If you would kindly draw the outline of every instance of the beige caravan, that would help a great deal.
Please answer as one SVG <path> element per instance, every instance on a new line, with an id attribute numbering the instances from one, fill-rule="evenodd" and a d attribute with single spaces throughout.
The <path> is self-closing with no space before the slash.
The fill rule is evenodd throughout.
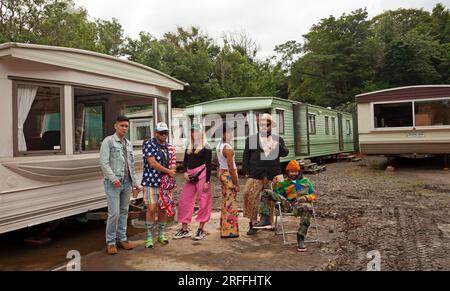
<path id="1" fill-rule="evenodd" d="M 104 137 L 113 133 L 113 123 L 118 114 L 126 114 L 132 117 L 134 131 L 129 131 L 134 145 L 138 171 L 142 170 L 140 147 L 142 140 L 150 134 L 155 122 L 164 121 L 171 124 L 171 90 L 182 90 L 186 84 L 156 70 L 139 64 L 109 56 L 77 49 L 14 43 L 0 44 L 0 92 L 1 108 L 0 121 L 2 132 L 0 140 L 0 233 L 26 227 L 104 207 L 106 203 L 99 163 L 99 147 Z"/>
<path id="2" fill-rule="evenodd" d="M 403 155 L 450 154 L 450 85 L 430 85 L 426 86 L 415 86 L 396 88 L 357 95 L 358 123 L 360 149 L 363 154 Z"/>

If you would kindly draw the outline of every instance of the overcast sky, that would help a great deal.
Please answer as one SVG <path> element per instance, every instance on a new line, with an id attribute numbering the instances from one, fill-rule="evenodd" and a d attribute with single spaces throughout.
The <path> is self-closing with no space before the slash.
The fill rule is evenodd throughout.
<path id="1" fill-rule="evenodd" d="M 122 25 L 126 36 L 136 37 L 140 31 L 145 31 L 159 38 L 166 32 L 175 30 L 177 26 L 189 27 L 198 26 L 212 38 L 219 40 L 224 33 L 235 32 L 244 32 L 257 42 L 260 46 L 259 58 L 271 55 L 275 46 L 290 40 L 302 41 L 302 35 L 308 32 L 311 26 L 329 15 L 340 16 L 344 13 L 349 13 L 359 8 L 367 8 L 370 18 L 386 10 L 391 10 L 399 8 L 422 8 L 429 11 L 439 2 L 450 8 L 450 0 L 329 0 L 316 0 L 312 1 L 292 0 L 73 0 L 76 4 L 85 7 L 92 19 L 97 18 L 108 20 L 116 17 Z"/>

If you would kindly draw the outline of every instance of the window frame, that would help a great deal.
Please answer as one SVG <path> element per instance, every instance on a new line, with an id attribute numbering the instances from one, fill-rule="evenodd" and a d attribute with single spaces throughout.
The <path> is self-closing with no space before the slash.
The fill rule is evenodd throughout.
<path id="1" fill-rule="evenodd" d="M 102 106 L 102 108 L 104 115 L 102 116 L 103 126 L 103 135 L 105 135 L 106 131 L 106 104 L 98 101 L 99 100 L 94 100 L 90 102 L 86 102 L 86 104 L 91 105 L 98 105 Z M 76 123 L 75 116 L 75 109 L 74 107 L 73 115 L 74 121 L 73 126 L 74 130 L 73 141 L 74 141 L 73 146 L 73 150 L 74 154 L 91 153 L 96 153 L 100 151 L 101 150 L 78 150 L 78 152 L 75 148 L 76 144 L 75 139 L 75 132 L 76 128 L 75 127 Z M 73 103 L 74 105 L 75 107 L 75 103 Z"/>
<path id="2" fill-rule="evenodd" d="M 147 140 L 136 140 L 133 131 L 133 126 L 135 127 L 136 123 L 140 123 L 149 122 L 150 124 L 149 129 L 150 127 L 150 137 L 152 137 L 154 133 L 153 127 L 152 125 L 152 121 L 147 118 L 131 118 L 129 122 L 129 127 L 130 141 L 132 144 L 134 149 L 135 148 L 142 147 L 142 144 Z"/>
<path id="3" fill-rule="evenodd" d="M 277 122 L 278 134 L 285 134 L 285 109 L 280 108 L 276 108 L 275 110 L 275 114 L 277 117 Z M 280 126 L 282 123 L 282 127 Z M 280 121 L 281 119 L 281 123 Z"/>
<path id="4" fill-rule="evenodd" d="M 157 109 L 155 108 L 156 100 L 160 99 L 164 101 L 168 102 L 168 100 L 158 96 L 138 94 L 130 92 L 99 87 L 91 86 L 87 86 L 80 84 L 75 84 L 71 86 L 72 98 L 72 124 L 73 130 L 72 139 L 75 141 L 75 127 L 76 123 L 75 116 L 75 89 L 81 89 L 97 91 L 114 94 L 123 95 L 127 95 L 131 97 L 149 99 L 149 104 L 151 104 L 153 117 L 157 115 Z M 79 151 L 75 151 L 75 142 L 73 143 L 73 151 L 74 155 L 92 154 L 99 153 L 101 149 L 97 150 Z M 133 146 L 134 150 L 138 150 L 142 148 L 142 144 L 138 146 Z M 152 125 L 153 129 L 156 124 L 156 118 L 153 118 Z M 104 112 L 106 117 L 107 113 L 105 108 Z M 104 129 L 106 129 L 107 125 L 106 123 Z M 129 127 L 130 132 L 131 127 Z"/>
<path id="5" fill-rule="evenodd" d="M 345 119 L 346 129 L 346 135 L 349 136 L 352 134 L 351 120 L 347 119 Z"/>
<path id="6" fill-rule="evenodd" d="M 65 102 L 64 85 L 59 83 L 45 82 L 34 81 L 20 80 L 14 80 L 13 78 L 12 82 L 13 92 L 12 96 L 13 106 L 13 157 L 36 156 L 43 156 L 62 155 L 66 155 L 65 125 Z M 50 87 L 59 88 L 60 96 L 60 138 L 61 148 L 58 150 L 28 150 L 24 152 L 18 150 L 18 87 L 21 85 L 29 86 Z"/>
<path id="7" fill-rule="evenodd" d="M 221 116 L 221 120 L 222 122 L 227 120 L 226 117 L 229 114 L 235 116 L 240 114 L 244 116 L 244 128 L 245 132 L 243 136 L 238 136 L 238 130 L 236 130 L 236 124 L 237 120 L 233 118 L 233 126 L 235 127 L 233 139 L 236 140 L 245 139 L 251 134 L 250 131 L 250 123 L 248 122 L 249 116 L 249 111 L 238 111 L 234 112 L 228 112 L 219 114 L 217 113 L 213 113 Z M 205 132 L 206 132 L 216 125 L 215 122 L 218 120 L 210 120 L 215 124 L 211 126 L 206 126 L 205 123 L 206 119 L 205 118 L 206 115 L 202 115 L 201 118 L 201 122 L 204 127 Z M 210 141 L 213 142 L 220 140 L 221 139 L 214 134 L 213 136 L 209 137 Z M 219 123 L 219 127 L 220 129 L 221 123 Z"/>
<path id="8" fill-rule="evenodd" d="M 329 116 L 324 116 L 325 128 L 325 135 L 330 135 L 330 120 Z"/>
<path id="9" fill-rule="evenodd" d="M 417 100 L 413 100 L 413 105 L 412 103 L 413 109 L 413 115 L 414 113 L 413 120 L 413 124 L 415 128 L 423 129 L 430 128 L 434 129 L 437 128 L 441 129 L 439 128 L 445 129 L 450 128 L 450 124 L 446 125 L 431 125 L 417 126 L 416 123 L 416 101 L 417 103 L 426 102 L 441 101 L 448 100 L 450 103 L 450 97 L 446 98 L 439 98 L 433 99 Z"/>
<path id="10" fill-rule="evenodd" d="M 432 101 L 437 101 L 450 100 L 450 95 L 449 97 L 429 98 L 412 99 L 404 100 L 389 101 L 377 102 L 371 102 L 370 106 L 371 122 L 371 131 L 405 131 L 417 129 L 425 130 L 442 129 L 450 129 L 450 125 L 416 126 L 415 113 L 415 102 Z M 374 116 L 374 106 L 380 104 L 405 103 L 410 102 L 412 107 L 412 115 L 413 125 L 405 127 L 387 127 L 381 128 L 375 127 Z"/>
<path id="11" fill-rule="evenodd" d="M 332 134 L 331 135 L 335 136 L 336 134 L 336 119 L 335 117 L 331 117 L 332 130 Z"/>
<path id="12" fill-rule="evenodd" d="M 316 115 L 317 114 L 308 113 L 308 131 L 309 135 L 316 135 L 317 133 Z M 314 128 L 311 128 L 310 119 L 310 117 L 313 117 L 314 123 Z"/>

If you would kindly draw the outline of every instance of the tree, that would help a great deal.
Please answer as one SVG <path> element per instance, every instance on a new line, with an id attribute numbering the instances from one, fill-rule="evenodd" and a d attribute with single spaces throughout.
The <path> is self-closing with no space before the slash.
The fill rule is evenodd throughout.
<path id="1" fill-rule="evenodd" d="M 244 31 L 240 32 L 233 32 L 226 34 L 224 34 L 222 38 L 225 44 L 225 46 L 229 45 L 232 49 L 239 52 L 242 56 L 246 56 L 253 60 L 256 56 L 257 53 L 261 46 Z"/>
<path id="2" fill-rule="evenodd" d="M 45 6 L 51 2 L 48 0 L 0 0 L 0 42 L 6 42 L 10 41 L 17 42 L 31 42 L 35 39 L 35 35 L 33 33 L 34 28 L 38 25 Z"/>
<path id="3" fill-rule="evenodd" d="M 395 86 L 401 86 L 421 84 L 433 84 L 441 82 L 441 75 L 438 71 L 438 66 L 445 58 L 444 52 L 439 42 L 428 36 L 419 34 L 414 30 L 402 35 L 395 37 L 388 45 L 386 49 L 385 64 L 380 77 L 384 81 L 389 84 L 395 84 Z"/>
<path id="4" fill-rule="evenodd" d="M 293 63 L 289 77 L 289 98 L 297 100 L 305 101 L 325 106 L 336 106 L 352 102 L 356 94 L 398 86 L 427 84 L 448 83 L 450 79 L 450 11 L 439 3 L 434 8 L 432 13 L 419 9 L 400 9 L 393 11 L 387 11 L 371 19 L 367 19 L 367 12 L 360 9 L 339 18 L 333 16 L 323 19 L 310 30 L 304 37 L 303 53 L 298 60 Z"/>
<path id="5" fill-rule="evenodd" d="M 98 19 L 96 20 L 97 32 L 97 39 L 96 37 L 97 49 L 98 51 L 107 54 L 117 56 L 121 54 L 123 49 L 124 39 L 123 34 L 123 30 L 121 24 L 117 21 L 118 20 L 114 18 L 110 21 Z"/>
<path id="6" fill-rule="evenodd" d="M 369 28 L 370 23 L 367 19 L 367 11 L 359 9 L 348 15 L 343 15 L 338 19 L 332 16 L 323 20 L 318 24 L 313 26 L 310 32 L 304 35 L 305 41 L 303 48 L 304 54 L 293 66 L 289 83 L 289 98 L 296 100 L 315 100 L 317 104 L 325 106 L 334 106 L 350 100 L 355 94 L 360 92 L 360 88 L 364 81 L 373 77 L 378 60 L 378 53 L 379 47 L 375 39 L 371 36 Z"/>
<path id="7" fill-rule="evenodd" d="M 190 84 L 185 90 L 174 92 L 173 97 L 174 106 L 180 107 L 199 102 L 209 100 L 218 96 L 223 97 L 224 93 L 217 80 L 212 75 L 214 64 L 213 60 L 220 51 L 220 47 L 216 45 L 210 37 L 202 33 L 198 27 L 191 27 L 189 31 L 179 27 L 176 32 L 172 32 L 166 33 L 160 43 L 163 47 L 162 61 L 161 70 L 166 73 Z"/>
<path id="8" fill-rule="evenodd" d="M 89 21 L 86 9 L 76 6 L 72 0 L 0 0 L 0 42 L 16 42 L 40 44 L 69 47 L 84 49 L 114 55 L 119 55 L 123 44 L 123 31 L 121 26 L 115 18 L 111 21 L 101 20 L 94 22 Z"/>
<path id="9" fill-rule="evenodd" d="M 302 52 L 302 48 L 301 44 L 294 40 L 290 40 L 282 44 L 275 46 L 274 52 L 275 51 L 277 56 L 275 57 L 276 61 L 286 74 L 286 75 L 290 75 L 290 70 L 295 61 L 296 61 Z"/>
<path id="10" fill-rule="evenodd" d="M 129 60 L 146 65 L 159 70 L 161 69 L 162 63 L 163 47 L 156 38 L 148 33 L 144 32 L 140 32 L 138 39 L 134 39 L 127 37 L 123 48 L 122 53 L 127 56 Z"/>

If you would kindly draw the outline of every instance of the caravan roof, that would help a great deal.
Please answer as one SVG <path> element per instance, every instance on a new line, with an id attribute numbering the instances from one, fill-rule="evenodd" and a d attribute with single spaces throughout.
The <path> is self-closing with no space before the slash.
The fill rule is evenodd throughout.
<path id="1" fill-rule="evenodd" d="M 65 68 L 117 78 L 168 88 L 172 90 L 181 90 L 188 84 L 150 67 L 130 61 L 99 53 L 73 48 L 17 43 L 5 43 L 0 45 L 0 58 L 9 57 L 47 64 Z"/>

